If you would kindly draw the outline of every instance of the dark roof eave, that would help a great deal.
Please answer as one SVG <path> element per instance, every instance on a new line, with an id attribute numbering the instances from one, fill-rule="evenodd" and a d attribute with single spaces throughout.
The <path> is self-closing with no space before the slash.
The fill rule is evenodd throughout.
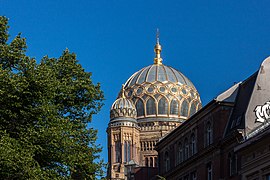
<path id="1" fill-rule="evenodd" d="M 270 126 L 266 128 L 265 131 L 262 132 L 249 139 L 243 140 L 240 145 L 236 146 L 234 149 L 235 152 L 240 151 L 244 148 L 246 148 L 252 145 L 256 142 L 259 141 L 264 140 L 264 138 L 262 138 L 270 134 Z"/>

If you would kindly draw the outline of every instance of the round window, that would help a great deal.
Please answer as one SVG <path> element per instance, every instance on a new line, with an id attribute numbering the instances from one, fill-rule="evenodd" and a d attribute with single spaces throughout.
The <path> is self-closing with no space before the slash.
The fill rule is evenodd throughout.
<path id="1" fill-rule="evenodd" d="M 178 92 L 176 91 L 178 90 L 174 87 L 170 89 L 172 90 L 171 91 L 174 93 Z"/>
<path id="2" fill-rule="evenodd" d="M 162 92 L 165 92 L 165 87 L 161 87 L 158 89 Z"/>
<path id="3" fill-rule="evenodd" d="M 184 94 L 188 94 L 187 93 L 186 89 L 182 89 L 182 93 Z"/>
<path id="4" fill-rule="evenodd" d="M 149 87 L 148 90 L 148 92 L 152 93 L 154 90 L 154 88 L 153 87 Z"/>
<path id="5" fill-rule="evenodd" d="M 140 95 L 142 93 L 143 89 L 140 87 L 137 91 L 137 95 Z"/>

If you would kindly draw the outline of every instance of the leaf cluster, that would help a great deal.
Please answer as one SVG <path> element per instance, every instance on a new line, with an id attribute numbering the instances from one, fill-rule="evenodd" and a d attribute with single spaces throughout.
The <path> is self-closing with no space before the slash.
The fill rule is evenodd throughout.
<path id="1" fill-rule="evenodd" d="M 25 38 L 18 34 L 9 44 L 8 23 L 8 19 L 0 15 L 0 129 L 0 177 L 3 179 L 94 179 L 103 174 L 102 169 L 104 165 L 98 154 L 101 150 L 100 146 L 96 145 L 97 133 L 98 131 L 88 126 L 92 119 L 92 115 L 98 113 L 103 104 L 103 93 L 100 88 L 100 84 L 94 84 L 91 79 L 91 73 L 85 71 L 79 63 L 75 54 L 66 49 L 59 58 L 50 58 L 46 55 L 38 64 L 35 59 L 29 57 L 25 54 L 27 47 Z"/>

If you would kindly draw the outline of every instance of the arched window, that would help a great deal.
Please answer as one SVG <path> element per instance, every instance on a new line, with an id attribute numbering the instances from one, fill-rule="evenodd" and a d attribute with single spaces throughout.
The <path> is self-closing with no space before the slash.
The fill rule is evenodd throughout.
<path id="1" fill-rule="evenodd" d="M 213 139 L 213 135 L 212 126 L 210 122 L 207 122 L 206 127 L 206 144 L 207 146 L 211 144 L 212 144 Z"/>
<path id="2" fill-rule="evenodd" d="M 150 157 L 150 167 L 153 167 L 153 157 Z"/>
<path id="3" fill-rule="evenodd" d="M 129 162 L 131 158 L 130 150 L 131 146 L 130 145 L 130 141 L 125 141 L 124 146 L 124 162 Z"/>
<path id="4" fill-rule="evenodd" d="M 207 180 L 212 180 L 213 179 L 212 176 L 213 176 L 212 169 L 212 163 L 211 162 L 207 164 Z"/>
<path id="5" fill-rule="evenodd" d="M 127 143 L 127 161 L 128 163 L 131 159 L 131 143 L 129 140 Z"/>
<path id="6" fill-rule="evenodd" d="M 170 161 L 168 152 L 165 152 L 165 159 L 164 157 L 165 163 L 165 170 L 166 172 L 169 171 L 170 167 Z"/>
<path id="7" fill-rule="evenodd" d="M 158 161 L 157 157 L 154 157 L 154 167 L 158 167 Z"/>
<path id="8" fill-rule="evenodd" d="M 190 180 L 197 180 L 197 173 L 198 172 L 194 171 L 190 173 Z"/>
<path id="9" fill-rule="evenodd" d="M 189 104 L 188 104 L 187 100 L 185 100 L 182 102 L 181 109 L 181 116 L 183 116 L 187 117 L 188 115 Z"/>
<path id="10" fill-rule="evenodd" d="M 148 162 L 148 158 L 146 156 L 145 161 L 145 166 L 148 167 L 149 166 Z"/>
<path id="11" fill-rule="evenodd" d="M 163 97 L 159 100 L 158 105 L 158 114 L 167 114 L 168 112 L 168 103 L 165 97 Z"/>
<path id="12" fill-rule="evenodd" d="M 170 107 L 170 114 L 174 115 L 178 115 L 178 107 L 179 105 L 177 100 L 175 99 L 174 98 L 171 102 Z"/>
<path id="13" fill-rule="evenodd" d="M 190 110 L 190 116 L 191 116 L 196 113 L 196 105 L 194 101 L 191 105 Z"/>
<path id="14" fill-rule="evenodd" d="M 139 117 L 140 116 L 144 116 L 145 112 L 144 111 L 144 105 L 142 100 L 140 99 L 139 98 L 136 104 L 137 116 Z"/>
<path id="15" fill-rule="evenodd" d="M 195 135 L 193 132 L 191 135 L 191 153 L 193 156 L 196 152 L 196 142 Z"/>
<path id="16" fill-rule="evenodd" d="M 115 144 L 115 162 L 120 162 L 121 160 L 121 145 L 120 141 L 117 141 Z"/>
<path id="17" fill-rule="evenodd" d="M 153 98 L 151 98 L 149 99 L 148 100 L 146 105 L 147 109 L 147 115 L 155 115 L 156 113 L 156 109 L 155 100 Z"/>
<path id="18" fill-rule="evenodd" d="M 185 148 L 184 154 L 184 158 L 185 160 L 188 159 L 189 155 L 189 145 L 187 137 L 184 142 Z"/>
<path id="19" fill-rule="evenodd" d="M 137 147 L 132 145 L 131 147 L 132 149 L 131 159 L 135 158 L 137 154 L 136 148 Z"/>
<path id="20" fill-rule="evenodd" d="M 144 151 L 148 150 L 147 149 L 147 142 L 144 142 Z"/>
<path id="21" fill-rule="evenodd" d="M 124 162 L 127 162 L 127 142 L 125 142 L 124 145 Z"/>
<path id="22" fill-rule="evenodd" d="M 178 143 L 177 156 L 177 164 L 180 164 L 183 160 L 183 150 L 182 143 L 180 142 Z"/>

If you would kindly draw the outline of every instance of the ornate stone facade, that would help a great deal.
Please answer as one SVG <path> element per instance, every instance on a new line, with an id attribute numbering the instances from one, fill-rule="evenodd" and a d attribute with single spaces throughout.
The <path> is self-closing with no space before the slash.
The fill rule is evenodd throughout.
<path id="1" fill-rule="evenodd" d="M 111 107 L 110 116 L 110 120 L 107 131 L 108 135 L 108 152 L 109 156 L 108 179 L 134 179 L 136 172 L 141 168 L 148 172 L 157 170 L 158 160 L 158 154 L 155 148 L 157 141 L 184 122 L 201 108 L 201 104 L 200 97 L 196 89 L 189 79 L 180 72 L 171 67 L 162 64 L 162 59 L 160 54 L 162 49 L 158 37 L 154 50 L 156 55 L 154 59 L 154 64 L 146 67 L 133 74 L 123 86 L 118 97 Z"/>

